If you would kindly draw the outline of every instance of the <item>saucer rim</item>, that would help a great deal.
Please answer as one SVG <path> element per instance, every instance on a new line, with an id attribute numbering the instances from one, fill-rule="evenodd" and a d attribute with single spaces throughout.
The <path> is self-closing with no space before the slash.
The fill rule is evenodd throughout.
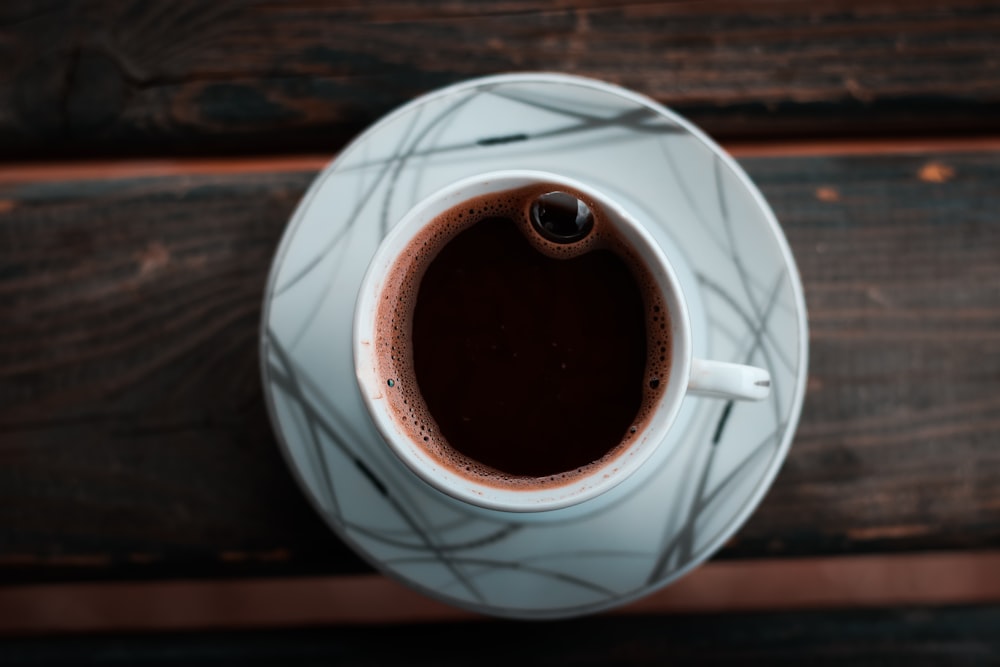
<path id="1" fill-rule="evenodd" d="M 259 357 L 261 377 L 269 421 L 286 465 L 309 503 L 338 538 L 379 573 L 430 598 L 456 608 L 502 618 L 525 620 L 549 620 L 574 618 L 617 608 L 643 598 L 673 583 L 704 563 L 744 525 L 770 489 L 787 456 L 801 417 L 808 375 L 809 351 L 808 313 L 800 273 L 786 236 L 766 199 L 736 160 L 705 133 L 686 119 L 648 96 L 612 83 L 572 74 L 528 71 L 506 73 L 468 79 L 425 93 L 385 114 L 348 142 L 315 177 L 286 224 L 269 269 L 262 300 Z M 447 596 L 384 566 L 330 518 L 300 473 L 278 419 L 271 391 L 268 367 L 270 306 L 277 276 L 294 237 L 326 179 L 352 152 L 387 125 L 417 107 L 466 90 L 504 83 L 547 83 L 582 86 L 618 96 L 645 107 L 675 123 L 706 146 L 731 172 L 750 195 L 767 222 L 783 258 L 796 310 L 799 339 L 796 383 L 785 431 L 769 465 L 759 477 L 743 505 L 702 548 L 691 554 L 689 561 L 658 581 L 612 599 L 571 608 L 517 609 L 475 603 Z M 550 511 L 554 514 L 570 511 L 565 508 Z M 516 522 L 516 514 L 509 519 Z"/>

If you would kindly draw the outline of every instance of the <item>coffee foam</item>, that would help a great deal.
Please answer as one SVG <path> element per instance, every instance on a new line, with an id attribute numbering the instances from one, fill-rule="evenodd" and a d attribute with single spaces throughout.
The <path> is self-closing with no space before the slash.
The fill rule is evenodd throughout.
<path id="1" fill-rule="evenodd" d="M 375 319 L 375 360 L 377 372 L 383 379 L 389 410 L 399 428 L 441 465 L 474 482 L 498 488 L 541 489 L 565 486 L 609 465 L 642 436 L 646 425 L 664 394 L 670 369 L 671 348 L 670 320 L 665 303 L 652 274 L 607 218 L 598 203 L 576 189 L 553 183 L 544 183 L 471 198 L 445 211 L 420 230 L 401 253 L 388 272 L 380 296 Z M 440 431 L 420 393 L 412 361 L 412 324 L 417 295 L 425 272 L 438 253 L 454 237 L 477 222 L 490 217 L 507 217 L 513 220 L 534 248 L 549 257 L 567 259 L 598 249 L 610 249 L 626 262 L 640 288 L 646 309 L 647 363 L 641 404 L 633 423 L 620 442 L 597 461 L 576 469 L 543 477 L 530 477 L 511 475 L 476 461 L 451 447 Z M 589 205 L 594 217 L 594 228 L 586 238 L 571 244 L 560 244 L 546 240 L 535 231 L 530 221 L 530 206 L 538 196 L 553 191 L 568 192 Z"/>

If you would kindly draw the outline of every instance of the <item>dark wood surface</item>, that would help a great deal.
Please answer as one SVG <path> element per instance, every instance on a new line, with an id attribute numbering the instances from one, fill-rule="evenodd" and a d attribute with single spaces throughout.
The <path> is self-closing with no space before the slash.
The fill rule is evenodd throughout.
<path id="1" fill-rule="evenodd" d="M 386 111 L 426 91 L 473 76 L 517 70 L 553 70 L 593 76 L 642 91 L 679 110 L 717 137 L 812 136 L 990 132 L 1000 130 L 1000 70 L 996 54 L 1000 33 L 1000 4 L 986 0 L 869 0 L 650 2 L 492 0 L 428 3 L 407 0 L 379 3 L 141 1 L 7 0 L 0 11 L 0 157 L 165 153 L 331 151 Z"/>
<path id="2" fill-rule="evenodd" d="M 275 446 L 260 388 L 257 346 L 261 300 L 266 273 L 283 225 L 313 174 L 292 172 L 244 176 L 176 176 L 164 178 L 34 182 L 0 187 L 7 210 L 0 218 L 0 341 L 0 429 L 3 444 L 0 455 L 0 570 L 7 581 L 24 581 L 47 571 L 57 576 L 150 576 L 281 571 L 300 561 L 306 570 L 331 565 L 346 572 L 360 569 L 360 562 L 324 528 L 292 481 Z"/>
<path id="3" fill-rule="evenodd" d="M 909 665 L 946 665 L 950 666 L 995 665 L 1000 649 L 1000 610 L 995 607 L 741 614 L 713 614 L 684 617 L 628 616 L 595 618 L 542 624 L 473 622 L 382 627 L 317 628 L 312 630 L 73 638 L 38 638 L 8 642 L 4 656 L 5 667 L 49 667 L 85 665 L 174 666 L 237 665 L 293 667 L 311 665 L 484 665 L 663 665 L 668 664 L 751 665 Z"/>
<path id="4" fill-rule="evenodd" d="M 823 587 L 825 568 L 852 562 L 826 585 L 843 588 L 824 598 L 884 608 L 770 613 L 660 613 L 537 625 L 490 622 L 133 636 L 37 637 L 0 643 L 0 664 L 469 664 L 468 655 L 488 645 L 485 664 L 528 662 L 520 646 L 536 646 L 538 660 L 556 664 L 762 663 L 767 664 L 1000 664 L 1000 602 L 988 577 L 1000 544 L 1000 18 L 1000 3 L 987 0 L 735 0 L 677 1 L 395 0 L 386 3 L 12 0 L 0 4 L 0 592 L 35 595 L 30 628 L 102 628 L 98 604 L 129 579 L 194 605 L 220 579 L 280 586 L 279 575 L 334 575 L 325 580 L 379 590 L 370 568 L 336 539 L 307 505 L 277 452 L 259 387 L 256 343 L 264 276 L 289 213 L 325 158 L 386 111 L 428 90 L 478 75 L 520 70 L 551 70 L 598 77 L 648 94 L 681 112 L 732 148 L 772 203 L 798 259 L 809 307 L 811 359 L 806 407 L 790 456 L 759 510 L 720 553 L 717 569 L 796 564 L 808 584 Z M 723 571 L 687 588 L 693 600 L 732 601 L 739 590 Z M 967 572 L 935 564 L 942 551 L 974 558 L 989 553 Z M 975 599 L 985 606 L 900 609 L 897 604 L 966 604 Z M 154 628 L 171 614 L 162 609 L 132 628 Z M 213 628 L 229 627 L 223 603 L 216 608 Z M 98 617 L 75 603 L 97 600 Z"/>
<path id="5" fill-rule="evenodd" d="M 258 376 L 257 339 L 260 300 L 269 260 L 291 210 L 315 172 L 265 167 L 258 174 L 185 167 L 156 177 L 100 176 L 0 182 L 0 419 L 0 581 L 344 573 L 368 569 L 334 538 L 306 504 L 284 467 L 267 421 Z M 799 431 L 787 462 L 759 511 L 721 554 L 722 559 L 1000 547 L 1000 400 L 995 393 L 1000 372 L 1000 162 L 990 146 L 959 152 L 917 150 L 901 145 L 878 154 L 837 154 L 836 146 L 792 154 L 740 158 L 774 207 L 800 263 L 812 327 L 809 389 Z"/>

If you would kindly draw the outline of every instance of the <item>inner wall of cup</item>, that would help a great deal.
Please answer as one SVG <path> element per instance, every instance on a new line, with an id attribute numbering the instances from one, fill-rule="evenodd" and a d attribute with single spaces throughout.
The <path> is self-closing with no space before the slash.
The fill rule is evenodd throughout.
<path id="1" fill-rule="evenodd" d="M 590 187 L 556 175 L 537 172 L 509 172 L 468 179 L 430 197 L 406 215 L 383 242 L 363 283 L 358 316 L 365 324 L 356 332 L 362 353 L 369 353 L 359 355 L 359 380 L 376 425 L 396 454 L 420 477 L 446 493 L 476 504 L 499 509 L 552 509 L 554 505 L 568 505 L 612 487 L 634 470 L 656 447 L 672 421 L 684 392 L 689 364 L 686 316 L 675 279 L 651 236 L 640 228 L 622 211 Z M 639 438 L 618 455 L 586 476 L 581 477 L 569 488 L 532 491 L 481 485 L 442 466 L 402 429 L 386 400 L 381 400 L 382 382 L 376 371 L 372 347 L 364 345 L 365 339 L 371 340 L 375 331 L 378 298 L 385 286 L 384 276 L 392 267 L 396 258 L 425 226 L 452 206 L 474 197 L 536 184 L 541 182 L 559 184 L 588 194 L 600 205 L 605 215 L 636 253 L 656 282 L 671 316 L 671 365 L 667 387 L 653 415 L 647 419 Z M 372 369 L 367 382 L 362 368 Z"/>

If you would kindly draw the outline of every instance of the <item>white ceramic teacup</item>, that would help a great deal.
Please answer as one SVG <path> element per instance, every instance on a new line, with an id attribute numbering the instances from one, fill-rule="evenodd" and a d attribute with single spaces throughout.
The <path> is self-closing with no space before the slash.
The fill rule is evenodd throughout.
<path id="1" fill-rule="evenodd" d="M 371 261 L 360 288 L 354 319 L 354 354 L 355 368 L 363 399 L 373 421 L 388 446 L 413 473 L 438 490 L 462 502 L 482 508 L 507 512 L 539 512 L 561 509 L 594 500 L 638 471 L 656 450 L 662 446 L 687 394 L 739 400 L 761 400 L 769 395 L 770 375 L 761 368 L 692 358 L 692 332 L 685 299 L 670 262 L 649 232 L 617 203 L 588 185 L 559 175 L 539 171 L 511 170 L 474 176 L 455 182 L 423 200 L 408 212 L 382 242 Z M 641 431 L 609 461 L 566 484 L 541 488 L 490 485 L 458 473 L 433 455 L 403 427 L 385 398 L 385 380 L 376 368 L 377 307 L 390 270 L 415 236 L 445 211 L 474 197 L 526 187 L 542 183 L 560 185 L 589 197 L 649 271 L 669 313 L 672 339 L 670 366 L 667 383 L 651 416 L 644 421 Z"/>

